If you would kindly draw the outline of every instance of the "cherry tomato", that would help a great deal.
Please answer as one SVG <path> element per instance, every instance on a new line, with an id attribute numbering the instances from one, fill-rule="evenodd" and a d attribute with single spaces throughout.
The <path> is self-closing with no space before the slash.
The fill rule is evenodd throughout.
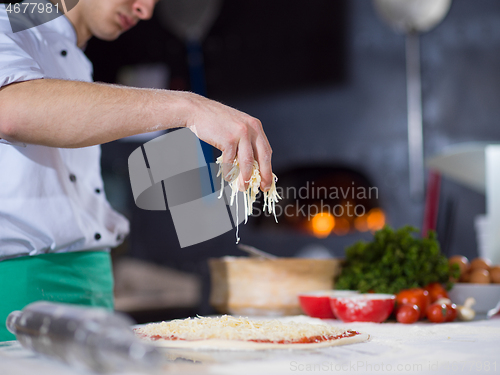
<path id="1" fill-rule="evenodd" d="M 457 308 L 456 304 L 452 304 L 454 303 L 450 304 L 446 304 L 447 311 L 446 313 L 446 317 L 445 321 L 448 322 L 452 322 L 456 319 L 457 315 Z"/>
<path id="2" fill-rule="evenodd" d="M 424 289 L 429 293 L 430 300 L 432 304 L 440 298 L 449 298 L 448 294 L 445 288 L 440 283 L 436 282 L 428 284 Z"/>
<path id="3" fill-rule="evenodd" d="M 441 323 L 446 321 L 447 313 L 448 308 L 446 304 L 433 304 L 428 307 L 426 314 L 429 321 L 435 323 Z"/>
<path id="4" fill-rule="evenodd" d="M 413 288 L 409 289 L 406 289 L 399 292 L 396 297 L 396 302 L 397 306 L 405 304 L 413 304 L 417 305 L 420 311 L 420 319 L 424 318 L 426 314 L 426 310 L 430 302 L 428 295 L 428 292 L 421 288 Z"/>
<path id="5" fill-rule="evenodd" d="M 404 304 L 400 306 L 399 306 L 396 313 L 396 319 L 399 323 L 408 324 L 414 323 L 419 320 L 420 315 L 420 311 L 417 305 L 413 304 Z"/>

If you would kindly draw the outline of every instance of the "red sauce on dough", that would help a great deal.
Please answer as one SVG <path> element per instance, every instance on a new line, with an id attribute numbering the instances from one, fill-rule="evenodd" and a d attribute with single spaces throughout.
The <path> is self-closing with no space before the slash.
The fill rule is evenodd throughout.
<path id="1" fill-rule="evenodd" d="M 264 343 L 289 344 L 317 343 L 336 340 L 338 339 L 355 336 L 359 334 L 359 332 L 350 330 L 338 335 L 325 335 L 317 336 L 305 337 L 301 339 L 293 340 L 283 340 L 275 341 L 263 339 L 259 339 L 247 340 L 251 342 Z M 186 340 L 172 335 L 170 336 L 153 335 L 149 337 L 150 340 L 155 341 L 162 339 L 175 341 L 176 340 Z M 141 337 L 147 337 L 146 335 L 142 334 Z"/>
<path id="2" fill-rule="evenodd" d="M 350 330 L 338 335 L 325 335 L 317 336 L 305 337 L 301 339 L 293 340 L 281 340 L 277 341 L 267 340 L 247 340 L 249 341 L 261 343 L 269 343 L 288 344 L 311 343 L 317 343 L 335 340 L 348 337 L 352 337 L 359 334 L 359 332 Z"/>
<path id="3" fill-rule="evenodd" d="M 164 336 L 158 335 L 154 335 L 150 337 L 151 340 L 156 341 L 161 339 L 174 341 L 177 340 L 184 340 L 186 339 L 175 337 L 177 336 L 170 335 L 172 336 Z"/>

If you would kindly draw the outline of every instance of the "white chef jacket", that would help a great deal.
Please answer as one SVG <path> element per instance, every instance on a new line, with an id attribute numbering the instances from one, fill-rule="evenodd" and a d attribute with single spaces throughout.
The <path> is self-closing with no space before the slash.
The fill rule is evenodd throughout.
<path id="1" fill-rule="evenodd" d="M 100 170 L 100 145 L 77 149 L 64 149 L 33 145 L 13 145 L 3 141 L 0 145 L 0 261 L 14 257 L 47 253 L 111 248 L 122 242 L 129 229 L 129 221 L 112 209 L 105 197 Z M 0 4 L 0 87 L 15 82 L 47 78 L 86 81 L 92 81 L 92 65 L 76 44 L 76 32 L 65 15 L 31 29 L 13 33 L 3 4 Z"/>

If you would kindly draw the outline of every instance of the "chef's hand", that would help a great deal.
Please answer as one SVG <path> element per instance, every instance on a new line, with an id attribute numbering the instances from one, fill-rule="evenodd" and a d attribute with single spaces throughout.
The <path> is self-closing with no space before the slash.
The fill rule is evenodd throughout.
<path id="1" fill-rule="evenodd" d="M 257 119 L 235 109 L 194 94 L 190 96 L 190 113 L 185 125 L 200 138 L 223 152 L 223 173 L 225 178 L 236 156 L 238 157 L 240 168 L 240 188 L 247 189 L 252 173 L 254 159 L 258 162 L 261 176 L 261 188 L 264 192 L 270 189 L 272 182 L 272 174 L 271 159 L 272 149 L 263 130 L 261 122 Z"/>
<path id="2" fill-rule="evenodd" d="M 188 127 L 200 138 L 223 152 L 223 171 L 226 176 L 236 156 L 240 165 L 240 182 L 249 181 L 252 171 L 254 158 L 259 164 L 261 176 L 261 189 L 267 191 L 272 185 L 271 148 L 262 128 L 260 121 L 246 114 L 214 101 L 192 93 L 167 90 L 140 89 L 97 83 L 48 79 L 40 79 L 11 84 L 0 88 L 0 137 L 8 141 L 62 148 L 85 147 L 109 142 L 132 135 L 178 127 Z"/>

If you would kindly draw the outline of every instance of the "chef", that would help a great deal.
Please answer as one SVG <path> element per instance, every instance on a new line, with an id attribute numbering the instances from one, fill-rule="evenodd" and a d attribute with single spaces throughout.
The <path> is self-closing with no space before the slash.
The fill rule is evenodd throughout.
<path id="1" fill-rule="evenodd" d="M 129 88 L 92 82 L 92 67 L 82 50 L 92 36 L 111 41 L 140 21 L 151 18 L 157 0 L 82 0 L 66 14 L 43 24 L 40 12 L 26 12 L 21 19 L 33 27 L 13 33 L 7 10 L 8 4 L 0 4 L 0 341 L 14 339 L 5 329 L 6 316 L 12 311 L 21 309 L 31 301 L 46 300 L 113 308 L 113 286 L 109 250 L 122 242 L 130 229 L 127 220 L 112 209 L 106 199 L 100 174 L 100 144 L 136 134 L 177 127 L 188 127 L 200 138 L 222 151 L 225 164 L 229 165 L 237 156 L 241 167 L 240 186 L 246 189 L 246 181 L 250 180 L 253 158 L 258 161 L 262 176 L 261 189 L 267 192 L 272 182 L 271 149 L 260 123 L 257 119 L 229 107 L 188 92 Z M 41 0 L 46 10 L 57 3 Z"/>

